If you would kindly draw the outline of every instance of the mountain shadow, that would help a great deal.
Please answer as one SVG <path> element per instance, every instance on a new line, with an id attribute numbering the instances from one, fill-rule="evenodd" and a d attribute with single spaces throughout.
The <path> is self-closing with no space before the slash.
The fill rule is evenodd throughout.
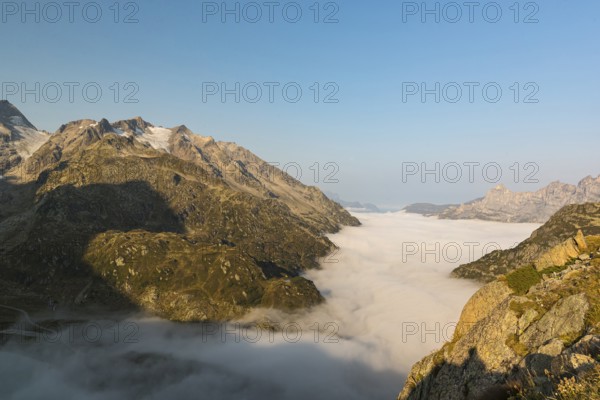
<path id="1" fill-rule="evenodd" d="M 404 400 L 508 400 L 517 394 L 521 383 L 525 378 L 530 376 L 526 369 L 514 368 L 510 375 L 489 371 L 486 365 L 479 356 L 477 351 L 474 347 L 470 351 L 467 359 L 459 365 L 448 363 L 444 361 L 434 367 L 429 374 L 423 376 L 411 374 L 398 398 Z M 539 354 L 535 354 L 536 360 L 528 363 L 534 362 L 540 366 L 547 366 L 552 357 Z"/>
<path id="2" fill-rule="evenodd" d="M 467 359 L 459 365 L 448 363 L 444 361 L 434 367 L 429 374 L 422 376 L 410 376 L 399 398 L 405 400 L 507 400 L 516 394 L 516 389 L 512 382 L 506 375 L 490 371 L 479 356 L 477 350 L 473 348 L 470 351 Z M 513 373 L 518 374 L 517 369 Z"/>
<path id="3" fill-rule="evenodd" d="M 123 291 L 119 290 L 85 259 L 85 253 L 91 241 L 100 233 L 141 231 L 152 233 L 184 233 L 184 227 L 163 199 L 145 182 L 135 181 L 117 185 L 107 184 L 95 184 L 78 187 L 70 185 L 62 186 L 41 195 L 36 193 L 43 183 L 44 176 L 36 182 L 19 185 L 7 178 L 0 181 L 0 200 L 2 204 L 0 217 L 0 304 L 31 312 L 52 308 L 75 308 L 93 303 L 120 310 L 134 310 L 138 307 Z M 4 323 L 14 318 L 15 313 L 4 308 Z"/>
<path id="4" fill-rule="evenodd" d="M 0 271 L 1 303 L 32 311 L 59 306 L 70 308 L 96 304 L 118 310 L 141 308 L 168 319 L 182 321 L 227 320 L 241 316 L 253 307 L 273 307 L 286 310 L 313 306 L 322 302 L 323 298 L 313 283 L 300 275 L 304 265 L 311 265 L 306 254 L 318 253 L 326 244 L 308 240 L 294 220 L 272 214 L 279 220 L 259 219 L 258 224 L 251 219 L 254 207 L 232 203 L 222 203 L 218 194 L 195 182 L 182 179 L 176 187 L 166 189 L 149 181 L 150 169 L 143 180 L 86 184 L 90 179 L 84 172 L 73 167 L 65 174 L 60 165 L 52 171 L 40 173 L 36 182 L 20 184 L 8 177 L 0 180 Z M 249 236 L 244 232 L 253 227 L 257 234 Z M 261 205 L 269 214 L 271 208 Z"/>
<path id="5" fill-rule="evenodd" d="M 578 382 L 589 379 L 593 386 L 597 384 L 597 376 L 593 375 L 594 364 L 600 355 L 600 341 L 597 336 L 586 336 L 571 347 L 556 355 L 533 352 L 523 357 L 519 363 L 507 368 L 505 372 L 490 371 L 488 366 L 482 360 L 475 348 L 471 349 L 466 359 L 459 365 L 441 361 L 424 375 L 418 374 L 419 364 L 415 366 L 398 398 L 400 400 L 505 400 L 525 398 L 554 398 L 556 386 L 566 379 L 576 378 Z M 429 364 L 420 367 L 430 368 Z M 579 360 L 574 363 L 569 360 Z M 436 362 L 435 357 L 432 362 Z"/>

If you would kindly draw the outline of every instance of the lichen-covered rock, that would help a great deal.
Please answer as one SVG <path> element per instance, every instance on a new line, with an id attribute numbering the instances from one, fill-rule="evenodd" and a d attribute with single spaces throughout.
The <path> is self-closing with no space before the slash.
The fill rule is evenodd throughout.
<path id="1" fill-rule="evenodd" d="M 478 322 L 489 315 L 491 311 L 506 299 L 512 292 L 505 283 L 498 281 L 484 286 L 475 293 L 467 302 L 463 309 L 455 333 L 460 336 L 465 333 Z"/>
<path id="2" fill-rule="evenodd" d="M 560 300 L 536 322 L 529 327 L 520 337 L 520 341 L 529 347 L 538 347 L 550 340 L 554 338 L 558 338 L 570 335 L 580 335 L 583 331 L 585 322 L 584 319 L 589 308 L 589 304 L 584 293 L 580 293 Z"/>

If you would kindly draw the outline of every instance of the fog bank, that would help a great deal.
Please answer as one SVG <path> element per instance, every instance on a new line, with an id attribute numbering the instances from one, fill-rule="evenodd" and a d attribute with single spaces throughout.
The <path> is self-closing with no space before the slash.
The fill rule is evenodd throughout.
<path id="1" fill-rule="evenodd" d="M 307 273 L 327 299 L 326 303 L 308 312 L 290 315 L 270 310 L 255 310 L 241 322 L 266 321 L 282 330 L 271 331 L 266 325 L 233 323 L 226 326 L 172 323 L 154 318 L 135 316 L 116 324 L 108 318 L 70 327 L 33 339 L 11 334 L 12 339 L 0 349 L 0 382 L 4 399 L 129 399 L 133 398 L 226 399 L 320 399 L 343 398 L 347 400 L 395 398 L 411 365 L 450 338 L 463 305 L 478 287 L 476 283 L 448 278 L 452 269 L 498 247 L 507 248 L 526 238 L 538 226 L 534 224 L 505 224 L 477 221 L 447 221 L 400 212 L 384 214 L 356 214 L 364 226 L 346 229 L 330 237 L 341 249 L 322 261 L 322 269 Z M 31 324 L 25 323 L 14 329 L 32 330 Z"/>

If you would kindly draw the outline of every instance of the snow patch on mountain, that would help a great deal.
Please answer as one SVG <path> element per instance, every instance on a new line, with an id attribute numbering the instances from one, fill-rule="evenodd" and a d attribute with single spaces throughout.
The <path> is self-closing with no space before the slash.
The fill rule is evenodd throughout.
<path id="1" fill-rule="evenodd" d="M 19 116 L 10 116 L 9 119 L 11 123 L 12 124 L 16 126 L 27 126 L 27 125 L 24 120 L 23 117 Z"/>
<path id="2" fill-rule="evenodd" d="M 23 159 L 27 159 L 44 144 L 50 139 L 50 135 L 44 132 L 42 132 L 23 126 L 13 126 L 18 136 L 17 140 L 14 141 L 16 150 Z"/>
<path id="3" fill-rule="evenodd" d="M 173 133 L 170 129 L 159 127 L 151 127 L 136 138 L 142 142 L 148 144 L 153 148 L 161 150 L 169 151 L 169 141 Z"/>

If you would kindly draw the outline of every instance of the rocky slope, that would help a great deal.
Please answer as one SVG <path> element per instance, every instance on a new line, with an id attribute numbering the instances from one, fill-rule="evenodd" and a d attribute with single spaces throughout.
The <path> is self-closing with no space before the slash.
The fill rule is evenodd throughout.
<path id="1" fill-rule="evenodd" d="M 577 205 L 570 205 L 563 208 L 538 229 L 532 233 L 531 237 L 524 241 L 514 248 L 506 250 L 498 250 L 490 253 L 476 261 L 460 266 L 451 273 L 456 277 L 479 280 L 484 282 L 488 282 L 501 275 L 505 274 L 525 265 L 534 263 L 543 268 L 554 265 L 562 266 L 578 253 L 580 247 L 574 239 L 579 229 L 586 235 L 600 235 L 600 203 L 588 203 Z"/>
<path id="2" fill-rule="evenodd" d="M 484 286 L 465 305 L 452 339 L 439 350 L 414 365 L 403 389 L 398 398 L 404 400 L 565 399 L 599 399 L 600 393 L 600 235 L 584 234 L 581 230 L 569 238 L 554 238 L 552 226 L 560 225 L 560 217 L 567 218 L 566 225 L 593 220 L 597 222 L 597 214 L 587 216 L 578 212 L 598 212 L 600 204 L 567 207 L 551 219 L 552 225 L 536 231 L 535 238 L 539 243 L 545 242 L 556 243 L 533 261 L 521 258 L 525 253 L 513 253 L 512 265 L 524 265 Z"/>
<path id="3" fill-rule="evenodd" d="M 558 182 L 554 182 L 535 192 L 514 192 L 501 185 L 499 185 L 491 190 L 482 198 L 460 205 L 451 205 L 437 206 L 429 204 L 416 204 L 404 208 L 407 212 L 423 214 L 430 216 L 435 215 L 443 219 L 477 219 L 504 222 L 518 222 L 544 223 L 561 208 L 566 205 L 600 201 L 600 176 L 595 178 L 588 176 L 575 185 Z"/>
<path id="4" fill-rule="evenodd" d="M 156 127 L 140 118 L 117 122 L 82 120 L 65 124 L 32 154 L 19 160 L 0 182 L 0 270 L 0 302 L 27 310 L 43 307 L 51 300 L 66 308 L 100 305 L 118 308 L 141 308 L 174 320 L 223 320 L 239 317 L 253 307 L 261 306 L 288 309 L 312 306 L 323 300 L 315 285 L 301 276 L 304 270 L 318 266 L 317 260 L 335 247 L 323 234 L 337 231 L 341 225 L 359 225 L 358 221 L 314 187 L 307 187 L 239 146 L 196 135 L 183 126 L 170 129 Z"/>

